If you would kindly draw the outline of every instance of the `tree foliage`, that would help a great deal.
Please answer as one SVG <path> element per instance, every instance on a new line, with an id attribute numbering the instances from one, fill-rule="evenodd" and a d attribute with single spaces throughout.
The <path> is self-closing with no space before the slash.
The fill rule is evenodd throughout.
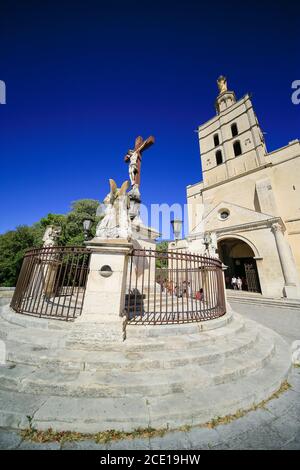
<path id="1" fill-rule="evenodd" d="M 14 286 L 21 267 L 23 257 L 26 249 L 35 246 L 41 246 L 41 235 L 39 229 L 36 227 L 30 227 L 23 225 L 24 226 L 19 226 L 13 231 L 9 231 L 2 235 L 0 235 L 0 286 Z"/>
<path id="2" fill-rule="evenodd" d="M 158 243 L 156 247 L 157 251 L 162 255 L 156 259 L 156 268 L 166 268 L 168 265 L 167 255 L 168 247 L 168 243 L 167 241 L 163 241 L 163 242 Z"/>
<path id="3" fill-rule="evenodd" d="M 62 231 L 57 243 L 59 245 L 83 245 L 84 240 L 83 225 L 84 219 L 88 218 L 92 219 L 91 236 L 95 235 L 96 226 L 101 217 L 96 217 L 96 211 L 99 204 L 98 200 L 88 199 L 83 199 L 72 202 L 70 212 L 66 214 L 56 214 L 50 213 L 39 221 L 31 226 L 22 225 L 13 230 L 0 235 L 0 286 L 15 286 L 22 263 L 22 260 L 26 249 L 34 247 L 41 247 L 43 244 L 42 238 L 47 226 L 52 225 L 56 225 L 61 227 Z"/>

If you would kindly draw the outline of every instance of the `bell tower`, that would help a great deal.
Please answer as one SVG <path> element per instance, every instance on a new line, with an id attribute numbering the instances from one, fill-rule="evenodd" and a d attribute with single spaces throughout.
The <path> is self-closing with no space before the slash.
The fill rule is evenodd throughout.
<path id="1" fill-rule="evenodd" d="M 217 81 L 219 92 L 215 102 L 216 112 L 216 116 L 199 127 L 198 130 L 204 186 L 210 186 L 216 184 L 264 165 L 267 163 L 268 157 L 263 134 L 261 130 L 249 95 L 247 94 L 241 99 L 237 101 L 234 91 L 228 90 L 226 77 L 220 76 Z"/>
<path id="2" fill-rule="evenodd" d="M 232 91 L 228 91 L 227 86 L 227 81 L 226 77 L 222 76 L 220 76 L 217 81 L 218 87 L 220 92 L 216 100 L 215 105 L 217 113 L 218 114 L 231 106 L 236 103 L 236 97 L 234 92 Z"/>

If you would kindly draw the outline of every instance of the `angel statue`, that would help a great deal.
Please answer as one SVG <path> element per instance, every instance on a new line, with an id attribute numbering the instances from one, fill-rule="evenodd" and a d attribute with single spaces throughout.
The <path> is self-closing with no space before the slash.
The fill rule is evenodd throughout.
<path id="1" fill-rule="evenodd" d="M 97 215 L 105 215 L 99 223 L 96 229 L 96 237 L 105 239 L 110 238 L 118 238 L 131 239 L 131 221 L 129 215 L 129 210 L 130 202 L 128 194 L 126 192 L 129 186 L 129 182 L 125 181 L 120 188 L 117 188 L 117 184 L 113 179 L 109 179 L 110 187 L 110 191 L 105 198 L 102 205 L 102 210 L 97 210 Z"/>

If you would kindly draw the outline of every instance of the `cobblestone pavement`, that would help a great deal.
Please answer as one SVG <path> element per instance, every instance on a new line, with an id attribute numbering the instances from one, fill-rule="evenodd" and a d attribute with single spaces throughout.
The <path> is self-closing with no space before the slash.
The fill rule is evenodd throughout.
<path id="1" fill-rule="evenodd" d="M 264 407 L 248 413 L 243 417 L 228 424 L 222 424 L 213 429 L 196 427 L 186 432 L 171 432 L 162 437 L 146 439 L 121 440 L 105 444 L 97 444 L 91 440 L 86 440 L 66 443 L 62 445 L 58 443 L 39 444 L 27 441 L 23 441 L 18 432 L 0 429 L 0 449 L 41 449 L 66 450 L 70 449 L 119 450 L 155 450 L 186 449 L 194 450 L 209 449 L 291 449 L 300 449 L 300 368 L 293 367 L 289 379 L 292 388 L 283 393 L 277 398 L 272 399 Z M 300 339 L 300 311 L 286 308 L 282 309 L 273 307 L 258 306 L 241 304 L 235 302 L 232 307 L 242 314 L 275 330 L 280 334 L 290 343 L 296 339 Z"/>

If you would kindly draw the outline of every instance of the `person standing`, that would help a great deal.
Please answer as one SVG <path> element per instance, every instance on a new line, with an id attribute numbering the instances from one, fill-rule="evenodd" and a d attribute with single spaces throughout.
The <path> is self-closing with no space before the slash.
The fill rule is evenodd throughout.
<path id="1" fill-rule="evenodd" d="M 238 275 L 236 282 L 238 290 L 242 290 L 242 284 L 243 286 L 242 280 Z"/>
<path id="2" fill-rule="evenodd" d="M 203 288 L 200 288 L 200 290 L 196 292 L 195 297 L 196 301 L 197 300 L 203 301 L 204 299 L 204 297 Z"/>
<path id="3" fill-rule="evenodd" d="M 236 290 L 237 288 L 237 278 L 234 276 L 236 275 L 234 275 L 231 280 L 231 284 L 233 289 Z"/>

